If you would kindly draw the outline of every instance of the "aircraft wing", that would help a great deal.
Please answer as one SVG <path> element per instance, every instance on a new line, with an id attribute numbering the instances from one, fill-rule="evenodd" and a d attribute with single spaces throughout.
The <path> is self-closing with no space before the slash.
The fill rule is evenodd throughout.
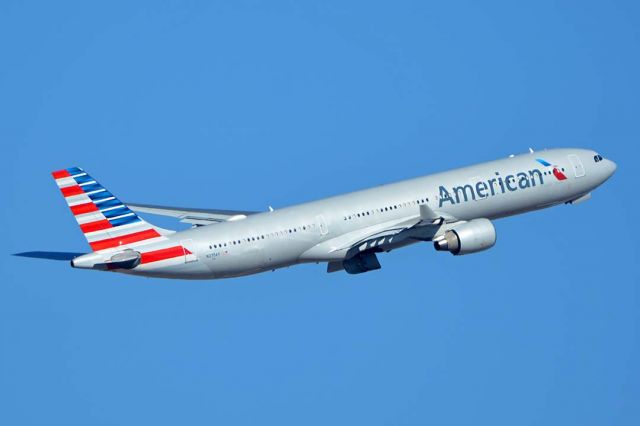
<path id="1" fill-rule="evenodd" d="M 178 218 L 182 222 L 200 226 L 204 225 L 208 225 L 221 222 L 243 219 L 250 215 L 255 214 L 260 212 L 252 211 L 228 210 L 187 208 L 164 206 L 143 204 L 125 203 L 131 210 L 138 212 Z"/>
<path id="2" fill-rule="evenodd" d="M 445 227 L 449 224 L 459 222 L 457 218 L 442 212 L 438 212 L 433 210 L 426 205 L 420 205 L 418 214 L 412 217 L 403 219 L 399 221 L 392 221 L 359 230 L 342 236 L 333 242 L 331 252 L 346 250 L 352 253 L 356 253 L 373 249 L 377 247 L 383 248 L 390 244 L 399 242 L 405 239 L 420 240 L 430 241 L 438 232 L 441 228 Z"/>

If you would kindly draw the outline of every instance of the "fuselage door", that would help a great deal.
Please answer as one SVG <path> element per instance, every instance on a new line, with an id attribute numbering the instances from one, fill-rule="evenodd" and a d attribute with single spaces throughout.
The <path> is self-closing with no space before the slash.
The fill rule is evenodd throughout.
<path id="1" fill-rule="evenodd" d="M 321 215 L 316 216 L 316 218 L 319 229 L 320 235 L 324 236 L 325 235 L 328 233 L 328 229 L 325 221 L 323 216 Z"/>
<path id="2" fill-rule="evenodd" d="M 585 169 L 580 159 L 577 155 L 573 154 L 572 154 L 568 156 L 568 157 L 573 169 L 575 177 L 577 178 L 585 176 Z"/>
<path id="3" fill-rule="evenodd" d="M 189 239 L 185 240 L 182 240 L 181 243 L 182 248 L 183 246 L 184 253 L 184 257 L 185 263 L 188 263 L 198 261 L 195 251 L 193 240 Z"/>

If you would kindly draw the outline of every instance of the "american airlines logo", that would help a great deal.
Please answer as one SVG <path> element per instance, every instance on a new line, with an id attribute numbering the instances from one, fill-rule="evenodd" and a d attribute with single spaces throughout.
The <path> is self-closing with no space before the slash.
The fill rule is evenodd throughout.
<path id="1" fill-rule="evenodd" d="M 549 163 L 543 159 L 537 159 L 536 161 L 546 167 L 552 167 L 553 169 L 552 171 L 554 175 L 559 181 L 567 179 L 566 175 L 562 172 L 558 166 L 553 165 Z"/>
<path id="2" fill-rule="evenodd" d="M 453 187 L 450 192 L 443 186 L 439 186 L 439 207 L 442 207 L 446 202 L 450 202 L 452 205 L 473 200 L 484 199 L 502 193 L 518 191 L 544 184 L 544 173 L 537 169 L 532 169 L 525 172 L 519 172 L 513 175 L 501 176 L 499 172 L 495 172 L 495 177 L 487 180 L 481 180 L 472 184 L 467 184 Z M 559 181 L 568 179 L 558 166 L 554 166 L 543 159 L 536 159 L 539 163 L 546 167 L 553 167 L 552 173 Z"/>

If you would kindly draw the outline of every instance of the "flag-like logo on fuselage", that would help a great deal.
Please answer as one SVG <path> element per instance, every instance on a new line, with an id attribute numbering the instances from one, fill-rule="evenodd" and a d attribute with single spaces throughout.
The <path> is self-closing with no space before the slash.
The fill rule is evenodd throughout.
<path id="1" fill-rule="evenodd" d="M 561 170 L 559 166 L 553 165 L 545 160 L 543 159 L 536 159 L 536 161 L 546 167 L 552 167 L 553 169 L 552 171 L 554 176 L 560 181 L 568 179 L 567 178 L 567 177 Z"/>

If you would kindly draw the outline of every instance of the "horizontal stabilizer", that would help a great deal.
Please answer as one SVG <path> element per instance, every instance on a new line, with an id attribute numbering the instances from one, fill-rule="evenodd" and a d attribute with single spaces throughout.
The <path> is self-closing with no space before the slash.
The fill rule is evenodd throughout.
<path id="1" fill-rule="evenodd" d="M 40 251 L 33 251 L 29 252 L 25 252 L 12 254 L 15 256 L 34 258 L 54 260 L 63 261 L 69 261 L 75 258 L 84 254 L 85 253 L 66 252 Z"/>

